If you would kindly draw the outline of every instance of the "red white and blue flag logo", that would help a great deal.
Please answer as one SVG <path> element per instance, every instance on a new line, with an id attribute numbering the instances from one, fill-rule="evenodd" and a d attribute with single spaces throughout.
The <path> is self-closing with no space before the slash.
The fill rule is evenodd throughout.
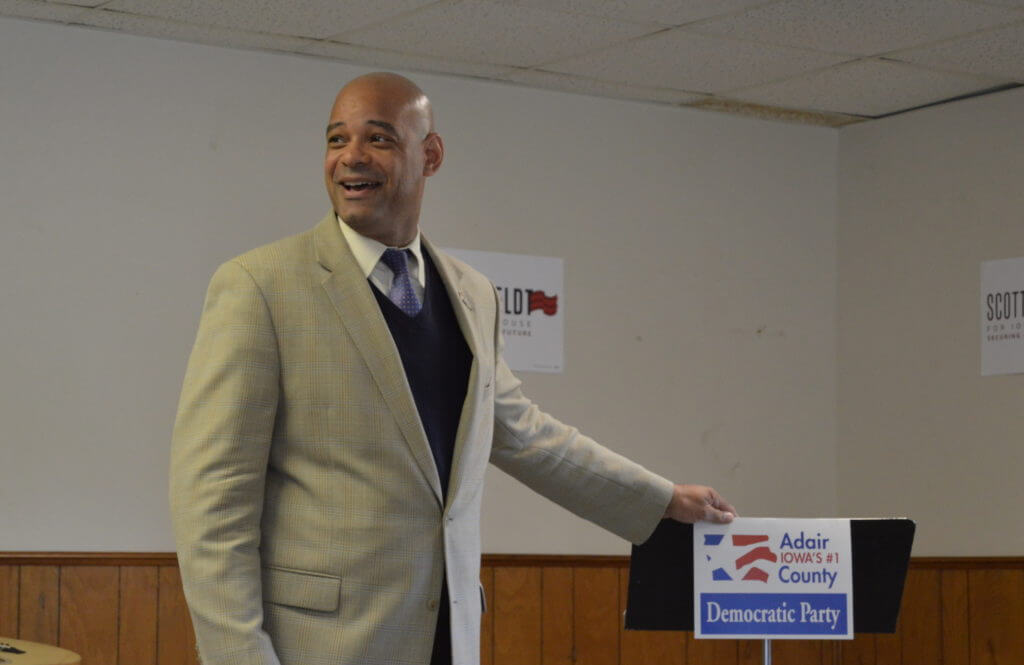
<path id="1" fill-rule="evenodd" d="M 727 536 L 733 548 L 740 552 L 730 552 L 727 556 L 732 558 L 732 567 L 722 566 L 712 569 L 712 579 L 716 581 L 732 581 L 736 579 L 768 583 L 770 573 L 762 567 L 767 563 L 773 564 L 778 562 L 778 556 L 768 546 L 770 538 L 767 534 L 749 535 L 735 535 Z M 719 547 L 727 537 L 723 534 L 704 534 L 705 547 Z M 713 560 L 712 555 L 706 555 L 709 562 Z"/>

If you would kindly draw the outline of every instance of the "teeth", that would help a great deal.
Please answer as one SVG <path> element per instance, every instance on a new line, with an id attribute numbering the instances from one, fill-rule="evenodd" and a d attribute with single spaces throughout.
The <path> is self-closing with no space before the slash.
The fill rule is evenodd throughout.
<path id="1" fill-rule="evenodd" d="M 367 181 L 361 181 L 359 182 L 354 182 L 342 183 L 342 186 L 347 189 L 354 190 L 362 190 L 371 187 L 376 187 L 379 183 Z"/>

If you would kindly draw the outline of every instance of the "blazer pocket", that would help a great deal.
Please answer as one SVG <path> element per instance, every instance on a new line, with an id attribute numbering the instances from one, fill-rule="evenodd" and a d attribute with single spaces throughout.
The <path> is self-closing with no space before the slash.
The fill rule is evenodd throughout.
<path id="1" fill-rule="evenodd" d="M 278 604 L 326 612 L 336 611 L 339 605 L 341 581 L 340 577 L 276 567 L 267 566 L 262 569 L 262 587 L 263 601 Z"/>

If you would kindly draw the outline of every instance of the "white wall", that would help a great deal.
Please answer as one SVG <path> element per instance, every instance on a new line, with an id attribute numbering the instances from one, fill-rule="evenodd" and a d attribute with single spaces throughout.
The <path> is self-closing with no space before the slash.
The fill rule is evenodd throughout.
<path id="1" fill-rule="evenodd" d="M 916 555 L 1020 555 L 1024 548 L 1024 525 L 1019 514 L 1024 498 L 1020 476 L 1024 458 L 1024 375 L 980 377 L 980 265 L 983 260 L 1024 256 L 1024 88 L 842 129 L 840 134 L 839 273 L 839 460 L 840 512 L 855 515 L 908 515 L 918 520 Z"/>
<path id="2" fill-rule="evenodd" d="M 448 152 L 445 167 L 429 184 L 423 226 L 441 246 L 561 256 L 566 259 L 567 371 L 560 375 L 526 374 L 526 389 L 543 407 L 667 476 L 716 485 L 748 515 L 835 515 L 836 132 L 651 105 L 598 99 L 438 76 L 413 75 L 433 98 Z M 180 384 L 208 278 L 219 262 L 256 245 L 308 228 L 329 208 L 320 177 L 322 131 L 333 95 L 344 81 L 366 70 L 323 60 L 216 48 L 0 18 L 0 293 L 2 460 L 0 471 L 0 550 L 171 550 L 165 498 L 167 448 Z M 484 546 L 490 552 L 622 553 L 627 545 L 549 504 L 495 471 L 486 496 Z"/>

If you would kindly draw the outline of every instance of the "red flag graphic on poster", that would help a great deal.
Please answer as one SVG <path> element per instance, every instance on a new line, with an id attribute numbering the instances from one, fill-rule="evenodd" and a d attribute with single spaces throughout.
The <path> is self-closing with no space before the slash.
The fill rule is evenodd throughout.
<path id="1" fill-rule="evenodd" d="M 547 296 L 544 291 L 539 290 L 535 290 L 530 292 L 529 301 L 529 307 L 528 314 L 539 309 L 549 316 L 555 315 L 557 311 L 557 295 Z"/>

